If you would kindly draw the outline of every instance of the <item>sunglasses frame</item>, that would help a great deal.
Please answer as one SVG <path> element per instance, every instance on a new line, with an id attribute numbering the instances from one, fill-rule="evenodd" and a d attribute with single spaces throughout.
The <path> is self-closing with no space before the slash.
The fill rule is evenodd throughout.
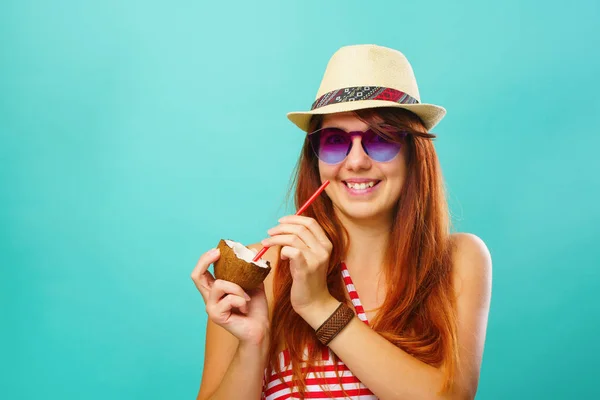
<path id="1" fill-rule="evenodd" d="M 380 161 L 373 159 L 365 147 L 364 141 L 364 136 L 370 132 L 389 142 L 389 140 L 371 128 L 370 128 L 365 131 L 354 131 L 348 132 L 341 128 L 337 127 L 324 127 L 307 134 L 307 139 L 316 157 L 321 161 L 328 165 L 337 165 L 345 161 L 354 145 L 353 137 L 357 136 L 361 136 L 361 146 L 363 150 L 372 161 L 380 163 L 384 163 L 392 161 L 400 154 L 403 143 L 398 142 L 399 147 L 397 152 L 391 159 L 384 161 Z M 319 153 L 317 148 L 315 148 L 314 140 L 311 139 L 311 136 L 327 129 L 336 129 L 350 136 L 351 140 L 345 156 L 341 161 L 334 163 L 328 163 L 319 157 Z M 409 134 L 405 131 L 397 131 L 393 133 L 400 135 L 399 136 L 404 139 Z"/>

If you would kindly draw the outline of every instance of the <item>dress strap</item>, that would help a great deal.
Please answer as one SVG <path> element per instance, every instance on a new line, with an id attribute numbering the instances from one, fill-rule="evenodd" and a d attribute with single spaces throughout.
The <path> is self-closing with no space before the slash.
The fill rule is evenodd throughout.
<path id="1" fill-rule="evenodd" d="M 341 265 L 342 276 L 348 292 L 350 299 L 351 299 L 357 314 L 358 318 L 364 322 L 368 325 L 368 320 L 365 312 L 348 270 L 344 262 Z"/>

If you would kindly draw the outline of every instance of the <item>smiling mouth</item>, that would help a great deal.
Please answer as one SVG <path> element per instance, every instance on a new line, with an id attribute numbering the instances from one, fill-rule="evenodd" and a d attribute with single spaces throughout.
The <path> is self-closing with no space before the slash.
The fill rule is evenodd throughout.
<path id="1" fill-rule="evenodd" d="M 356 190 L 365 190 L 371 188 L 372 188 L 381 182 L 381 181 L 377 180 L 373 180 L 373 181 L 357 183 L 353 183 L 344 181 L 342 181 L 348 188 Z"/>

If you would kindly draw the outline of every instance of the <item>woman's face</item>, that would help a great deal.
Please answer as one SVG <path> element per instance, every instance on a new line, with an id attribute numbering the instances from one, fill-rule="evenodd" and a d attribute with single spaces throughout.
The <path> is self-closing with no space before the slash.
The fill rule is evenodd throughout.
<path id="1" fill-rule="evenodd" d="M 321 181 L 330 180 L 329 184 L 325 191 L 332 201 L 335 209 L 345 217 L 352 220 L 368 220 L 387 219 L 391 218 L 405 180 L 406 172 L 406 146 L 403 144 L 398 155 L 390 161 L 384 162 L 378 162 L 371 159 L 365 152 L 361 144 L 361 136 L 353 136 L 352 141 L 352 146 L 348 155 L 341 163 L 334 165 L 327 164 L 320 160 L 318 162 Z M 340 128 L 347 132 L 359 131 L 363 132 L 369 129 L 369 125 L 351 113 L 326 114 L 320 128 Z"/>

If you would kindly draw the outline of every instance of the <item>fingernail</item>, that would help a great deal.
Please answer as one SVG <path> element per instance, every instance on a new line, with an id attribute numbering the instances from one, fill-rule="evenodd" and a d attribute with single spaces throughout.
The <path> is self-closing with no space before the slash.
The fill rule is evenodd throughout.
<path id="1" fill-rule="evenodd" d="M 218 248 L 214 248 L 209 251 L 209 255 L 211 256 L 215 256 L 219 254 L 220 250 Z"/>
<path id="2" fill-rule="evenodd" d="M 245 293 L 244 292 L 244 296 L 247 301 L 250 301 L 251 299 L 249 295 Z"/>

